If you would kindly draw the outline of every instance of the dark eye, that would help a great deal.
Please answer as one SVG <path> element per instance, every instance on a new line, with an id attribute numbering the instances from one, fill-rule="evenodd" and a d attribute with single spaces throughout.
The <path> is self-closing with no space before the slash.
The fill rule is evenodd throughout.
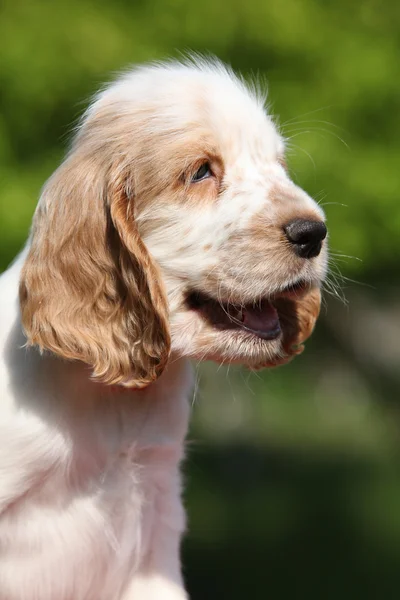
<path id="1" fill-rule="evenodd" d="M 204 162 L 194 174 L 191 178 L 191 182 L 197 182 L 205 179 L 211 176 L 212 175 L 209 162 Z"/>

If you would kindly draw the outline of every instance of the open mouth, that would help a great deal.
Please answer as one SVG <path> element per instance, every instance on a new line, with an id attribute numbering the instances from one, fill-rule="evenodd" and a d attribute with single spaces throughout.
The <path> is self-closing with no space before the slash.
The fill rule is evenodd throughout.
<path id="1" fill-rule="evenodd" d="M 280 311 L 282 300 L 299 298 L 311 288 L 303 279 L 285 288 L 275 294 L 256 302 L 243 305 L 239 305 L 228 301 L 219 301 L 204 292 L 193 291 L 188 294 L 187 301 L 189 308 L 200 313 L 205 320 L 216 329 L 225 330 L 241 330 L 264 340 L 276 340 L 282 333 L 282 327 Z"/>

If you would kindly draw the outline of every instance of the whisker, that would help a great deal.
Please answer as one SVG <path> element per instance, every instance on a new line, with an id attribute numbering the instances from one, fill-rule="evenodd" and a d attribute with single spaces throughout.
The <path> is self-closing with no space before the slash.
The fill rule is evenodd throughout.
<path id="1" fill-rule="evenodd" d="M 322 283 L 322 288 L 326 293 L 339 300 L 346 306 L 348 305 L 348 301 L 341 290 L 338 291 L 336 287 L 332 282 L 327 279 Z"/>
<path id="2" fill-rule="evenodd" d="M 317 203 L 321 206 L 336 205 L 341 206 L 347 208 L 348 208 L 348 205 L 342 203 L 336 202 L 326 202 L 322 203 Z"/>
<path id="3" fill-rule="evenodd" d="M 319 191 L 321 192 L 316 193 L 313 197 L 316 202 L 320 205 L 322 205 L 322 201 L 327 197 L 327 193 L 323 190 Z"/>
<path id="4" fill-rule="evenodd" d="M 330 109 L 332 105 L 328 105 L 328 106 L 323 107 L 301 114 L 286 121 L 281 125 L 283 127 L 288 124 L 292 123 L 298 119 L 305 117 L 308 115 L 314 114 L 321 111 Z"/>
<path id="5" fill-rule="evenodd" d="M 312 164 L 315 171 L 316 173 L 316 166 L 315 162 L 312 157 L 310 153 L 300 146 L 290 143 L 289 146 L 290 146 L 294 149 L 298 150 L 304 153 L 310 160 Z"/>
<path id="6" fill-rule="evenodd" d="M 340 141 L 348 150 L 351 150 L 349 146 L 341 136 L 325 128 L 310 128 L 300 130 L 294 129 L 290 131 L 295 132 L 286 139 L 290 140 L 300 135 L 313 133 L 317 134 L 321 134 L 323 132 L 328 134 Z M 288 132 L 289 134 L 292 132 Z M 320 136 L 323 137 L 325 136 Z"/>
<path id="7" fill-rule="evenodd" d="M 198 366 L 200 364 L 198 363 L 196 371 L 194 388 L 193 393 L 192 401 L 191 405 L 193 409 L 193 407 L 197 399 L 199 393 L 200 381 L 200 374 Z"/>
<path id="8" fill-rule="evenodd" d="M 314 124 L 318 124 L 318 123 L 326 125 L 332 127 L 345 133 L 347 133 L 347 130 L 330 121 L 317 119 L 310 119 L 308 120 L 295 121 L 291 124 L 294 126 L 302 125 L 306 125 L 308 127 L 314 127 L 313 123 Z M 281 128 L 284 132 L 286 125 L 282 125 Z M 292 130 L 294 130 L 294 127 L 292 127 Z"/>
<path id="9" fill-rule="evenodd" d="M 364 261 L 360 258 L 352 255 L 348 255 L 340 252 L 341 251 L 332 251 L 332 249 L 329 250 L 329 255 L 335 257 L 343 258 L 347 258 L 359 261 L 359 262 L 363 262 Z"/>
<path id="10" fill-rule="evenodd" d="M 348 305 L 348 302 L 346 298 L 342 287 L 339 281 L 343 281 L 343 276 L 337 264 L 332 260 L 330 262 L 330 269 L 328 273 L 326 278 L 322 284 L 322 289 L 332 296 L 340 300 L 344 305 Z"/>
<path id="11" fill-rule="evenodd" d="M 251 374 L 251 372 L 250 372 L 248 377 L 245 377 L 243 371 L 241 370 L 239 371 L 240 375 L 240 376 L 245 385 L 245 386 L 253 396 L 255 396 L 255 392 L 254 391 L 249 385 L 249 377 Z"/>
<path id="12" fill-rule="evenodd" d="M 353 279 L 342 275 L 343 280 L 352 283 L 375 290 L 378 289 L 377 287 L 371 284 Z"/>

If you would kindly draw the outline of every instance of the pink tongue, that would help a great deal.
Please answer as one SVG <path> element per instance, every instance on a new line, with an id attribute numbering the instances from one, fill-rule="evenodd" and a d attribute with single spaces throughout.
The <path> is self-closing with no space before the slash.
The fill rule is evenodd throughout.
<path id="1" fill-rule="evenodd" d="M 280 330 L 280 324 L 277 311 L 273 305 L 268 302 L 263 302 L 261 306 L 249 307 L 248 305 L 243 311 L 243 325 L 247 328 L 265 335 L 273 334 Z"/>

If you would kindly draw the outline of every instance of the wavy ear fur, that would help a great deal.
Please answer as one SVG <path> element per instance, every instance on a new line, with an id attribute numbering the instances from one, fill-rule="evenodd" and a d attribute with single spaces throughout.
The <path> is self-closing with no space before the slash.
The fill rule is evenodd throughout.
<path id="1" fill-rule="evenodd" d="M 36 345 L 65 358 L 79 360 L 91 366 L 94 378 L 109 384 L 120 383 L 127 386 L 144 387 L 160 375 L 166 364 L 170 348 L 166 297 L 161 285 L 159 272 L 140 237 L 134 219 L 133 195 L 129 181 L 118 168 L 99 159 L 99 153 L 79 152 L 79 145 L 52 176 L 45 187 L 33 221 L 32 242 L 22 273 L 20 285 L 20 299 L 23 325 L 30 345 Z"/>

